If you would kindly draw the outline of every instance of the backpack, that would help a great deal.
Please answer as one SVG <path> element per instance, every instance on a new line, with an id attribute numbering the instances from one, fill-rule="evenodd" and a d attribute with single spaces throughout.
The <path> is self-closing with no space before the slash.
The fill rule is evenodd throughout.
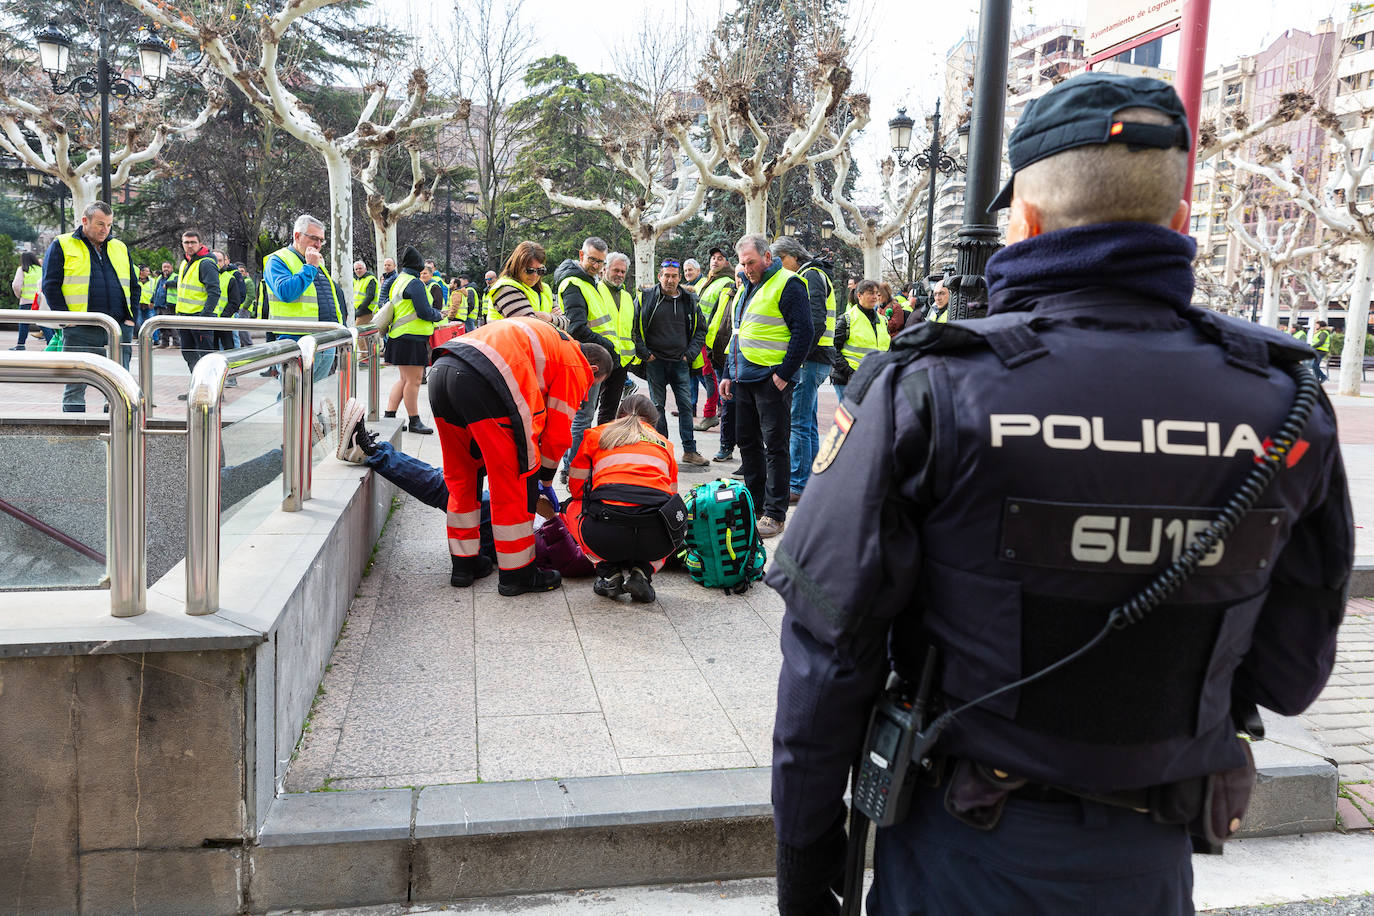
<path id="1" fill-rule="evenodd" d="M 751 583 L 763 577 L 767 551 L 756 529 L 754 505 L 750 493 L 742 482 L 732 479 L 723 479 L 695 486 L 686 499 L 687 517 L 684 545 L 679 554 L 691 578 L 709 589 L 721 588 L 728 594 L 742 594 L 750 588 Z"/>

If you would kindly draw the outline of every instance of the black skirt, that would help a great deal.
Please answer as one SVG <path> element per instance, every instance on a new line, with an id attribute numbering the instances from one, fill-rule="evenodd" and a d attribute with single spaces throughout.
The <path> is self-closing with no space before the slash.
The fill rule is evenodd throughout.
<path id="1" fill-rule="evenodd" d="M 428 336 L 405 334 L 385 340 L 384 358 L 387 363 L 394 366 L 429 366 L 430 349 Z"/>

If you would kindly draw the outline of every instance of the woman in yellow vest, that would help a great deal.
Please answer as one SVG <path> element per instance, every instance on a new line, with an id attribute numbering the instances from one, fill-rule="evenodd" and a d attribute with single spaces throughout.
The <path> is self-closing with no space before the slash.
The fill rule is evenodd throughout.
<path id="1" fill-rule="evenodd" d="M 12 282 L 12 289 L 18 300 L 17 308 L 23 310 L 32 310 L 40 307 L 42 296 L 40 287 L 42 270 L 39 258 L 32 252 L 22 252 L 21 261 Z M 30 327 L 27 323 L 18 325 L 18 342 L 11 350 L 25 350 Z M 50 338 L 52 332 L 45 328 L 38 328 L 46 340 Z"/>
<path id="2" fill-rule="evenodd" d="M 409 417 L 408 432 L 429 435 L 434 430 L 424 424 L 419 414 L 418 395 L 425 367 L 429 364 L 429 343 L 436 324 L 441 320 L 441 295 L 419 252 L 413 246 L 406 246 L 401 258 L 401 268 L 389 291 L 390 313 L 386 325 L 385 361 L 399 369 L 400 376 L 389 393 L 385 416 L 394 418 L 400 405 L 403 401 Z"/>
<path id="3" fill-rule="evenodd" d="M 830 378 L 839 399 L 843 401 L 846 385 L 865 357 L 875 352 L 889 350 L 890 340 L 886 318 L 878 309 L 880 297 L 880 283 L 866 279 L 856 285 L 857 304 L 850 306 L 837 322 L 835 327 L 833 368 Z"/>
<path id="4" fill-rule="evenodd" d="M 491 303 L 486 322 L 513 317 L 537 317 L 552 323 L 566 331 L 567 324 L 555 307 L 552 289 L 543 279 L 548 272 L 546 265 L 546 253 L 543 247 L 533 241 L 521 241 L 504 264 L 500 275 L 490 290 Z"/>

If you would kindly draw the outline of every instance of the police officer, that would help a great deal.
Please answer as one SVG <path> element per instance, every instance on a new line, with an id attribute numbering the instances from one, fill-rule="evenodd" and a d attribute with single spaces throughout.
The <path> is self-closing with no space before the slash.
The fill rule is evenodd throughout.
<path id="1" fill-rule="evenodd" d="M 904 820 L 877 831 L 868 913 L 1192 913 L 1189 820 L 1214 850 L 1236 826 L 1244 804 L 1202 808 L 1207 786 L 1219 802 L 1248 792 L 1254 769 L 1230 712 L 1251 702 L 1293 716 L 1315 699 L 1331 671 L 1353 553 L 1352 519 L 1331 405 L 1305 375 L 1312 351 L 1281 333 L 1191 307 L 1194 250 L 1183 200 L 1189 138 L 1183 105 L 1168 83 L 1093 72 L 1065 81 L 1028 105 L 1008 144 L 1013 177 L 993 207 L 1011 206 L 1008 245 L 988 262 L 989 318 L 922 326 L 866 360 L 850 385 L 768 578 L 786 601 L 773 771 L 779 901 L 782 914 L 837 912 L 832 886 L 845 866 L 844 795 L 850 764 L 860 759 L 868 715 L 890 672 L 916 685 L 932 649 L 935 711 L 984 698 L 946 723 Z M 1116 630 L 1108 613 L 1141 592 L 1229 502 L 1294 407 L 1299 374 L 1312 415 L 1252 511 L 1158 607 Z M 1080 650 L 1098 635 L 1103 639 L 1068 665 L 993 698 L 987 695 Z"/>

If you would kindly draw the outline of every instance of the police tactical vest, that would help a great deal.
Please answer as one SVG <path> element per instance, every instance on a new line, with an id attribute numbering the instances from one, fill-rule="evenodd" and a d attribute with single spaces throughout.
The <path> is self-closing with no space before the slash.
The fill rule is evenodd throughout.
<path id="1" fill-rule="evenodd" d="M 92 261 L 89 243 L 77 239 L 73 233 L 58 236 L 57 240 L 63 253 L 64 271 L 61 292 L 69 311 L 88 311 L 89 304 Z M 104 248 L 104 255 L 108 257 L 122 286 L 125 290 L 126 302 L 132 308 L 135 303 L 132 293 L 134 275 L 127 249 L 123 242 L 113 238 L 107 238 Z"/>
<path id="2" fill-rule="evenodd" d="M 1312 351 L 1281 334 L 1199 310 L 1113 306 L 1140 320 L 1130 335 L 1080 327 L 1038 314 L 1016 311 L 969 322 L 926 323 L 892 341 L 892 351 L 866 359 L 847 390 L 847 399 L 859 404 L 887 365 L 911 365 L 884 383 L 883 396 L 905 399 L 930 430 L 929 503 L 918 521 L 922 550 L 914 612 L 900 616 L 892 637 L 899 668 L 918 669 L 926 638 L 941 648 L 940 687 L 951 704 L 979 697 L 1068 656 L 1100 631 L 1110 609 L 1132 597 L 1218 515 L 1288 412 L 1296 383 L 1275 365 L 1310 359 Z M 1240 764 L 1225 691 L 1269 590 L 1268 569 L 1322 471 L 1315 458 L 1282 471 L 1252 510 L 1176 592 L 1140 622 L 1114 634 L 1074 664 L 968 712 L 948 730 L 941 750 L 1037 780 L 1093 791 L 1148 786 L 1166 772 L 1181 778 Z M 1047 769 L 1053 759 L 1070 771 Z"/>
<path id="3" fill-rule="evenodd" d="M 846 319 L 848 326 L 848 336 L 842 350 L 842 354 L 851 368 L 857 370 L 865 357 L 875 352 L 888 351 L 890 344 L 890 336 L 885 321 L 879 317 L 874 321 L 875 313 L 866 311 L 859 306 L 855 305 L 846 310 Z"/>
<path id="4" fill-rule="evenodd" d="M 393 307 L 392 318 L 387 333 L 388 338 L 395 338 L 405 335 L 419 336 L 427 338 L 434 333 L 435 324 L 421 319 L 415 310 L 414 303 L 404 294 L 411 282 L 417 278 L 402 270 L 397 276 L 390 288 L 390 302 Z M 428 285 L 425 294 L 430 295 Z"/>

